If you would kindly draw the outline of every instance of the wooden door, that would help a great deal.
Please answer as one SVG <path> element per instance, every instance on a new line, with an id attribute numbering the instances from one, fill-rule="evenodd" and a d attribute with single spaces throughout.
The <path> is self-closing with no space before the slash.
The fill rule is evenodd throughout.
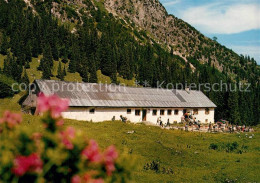
<path id="1" fill-rule="evenodd" d="M 142 113 L 142 121 L 146 121 L 147 119 L 146 115 L 147 117 L 147 110 L 143 110 Z"/>

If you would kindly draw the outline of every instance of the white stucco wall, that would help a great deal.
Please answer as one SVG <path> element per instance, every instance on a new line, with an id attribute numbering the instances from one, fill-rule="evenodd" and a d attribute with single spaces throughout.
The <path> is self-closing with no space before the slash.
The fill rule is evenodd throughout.
<path id="1" fill-rule="evenodd" d="M 141 108 L 139 109 L 131 108 L 131 113 L 127 114 L 127 108 L 95 108 L 95 112 L 94 114 L 90 113 L 90 108 L 70 108 L 68 111 L 63 113 L 63 117 L 68 119 L 72 119 L 84 121 L 100 122 L 105 121 L 110 121 L 115 115 L 115 120 L 120 120 L 120 115 L 127 118 L 127 120 L 128 120 L 135 123 L 140 122 L 142 122 L 142 112 L 143 112 Z M 168 110 L 168 108 L 163 109 L 161 108 L 156 108 L 157 112 L 157 115 L 153 115 L 153 112 L 154 108 L 149 108 L 151 109 L 144 109 L 147 111 L 146 120 L 147 121 L 156 124 L 158 118 L 161 117 L 162 120 L 165 124 L 169 118 L 170 123 L 177 122 L 181 122 L 181 118 L 183 115 L 183 108 L 176 108 L 172 108 L 172 114 L 170 115 L 167 114 Z M 203 123 L 215 122 L 214 121 L 214 108 L 210 108 L 210 110 L 209 114 L 205 114 L 205 108 L 198 108 L 198 114 L 193 116 L 198 120 L 199 120 Z M 140 115 L 138 116 L 135 115 L 135 110 L 140 110 Z M 175 109 L 179 109 L 178 115 L 175 115 L 174 112 Z M 160 115 L 160 110 L 164 110 L 164 115 Z M 188 112 L 189 110 L 192 114 L 193 113 L 193 109 L 187 109 Z"/>

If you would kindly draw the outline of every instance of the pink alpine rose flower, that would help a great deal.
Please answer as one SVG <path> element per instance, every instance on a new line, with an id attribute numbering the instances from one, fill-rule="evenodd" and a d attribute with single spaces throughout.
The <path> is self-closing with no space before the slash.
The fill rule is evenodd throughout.
<path id="1" fill-rule="evenodd" d="M 50 108 L 49 101 L 49 97 L 44 95 L 43 93 L 40 93 L 37 99 L 37 108 L 38 112 L 43 112 L 43 113 L 48 111 Z"/>
<path id="2" fill-rule="evenodd" d="M 104 159 L 105 165 L 107 172 L 108 175 L 111 176 L 113 171 L 115 171 L 115 164 L 114 166 L 115 161 L 118 157 L 118 152 L 116 150 L 115 146 L 109 146 L 104 153 Z"/>
<path id="3" fill-rule="evenodd" d="M 62 142 L 65 146 L 67 149 L 72 150 L 74 147 L 73 143 L 71 141 L 75 138 L 75 134 L 76 132 L 74 128 L 72 127 L 68 127 L 65 131 L 61 132 L 61 136 Z"/>
<path id="4" fill-rule="evenodd" d="M 9 111 L 5 111 L 3 116 L 0 120 L 0 124 L 4 123 L 5 121 L 7 124 L 8 128 L 12 128 L 18 124 L 20 124 L 22 122 L 22 118 L 21 114 L 15 113 L 13 113 Z"/>
<path id="5" fill-rule="evenodd" d="M 32 139 L 35 140 L 40 140 L 42 138 L 42 134 L 37 132 L 36 132 L 32 134 Z"/>
<path id="6" fill-rule="evenodd" d="M 104 183 L 104 180 L 101 178 L 95 179 L 91 178 L 93 177 L 94 174 L 95 176 L 95 172 L 94 171 L 90 172 L 92 171 L 89 172 L 84 174 L 83 177 L 83 182 L 86 183 Z"/>
<path id="7" fill-rule="evenodd" d="M 91 162 L 97 163 L 101 161 L 102 160 L 102 156 L 99 150 L 98 144 L 97 144 L 95 140 L 91 140 L 90 139 L 89 144 L 82 152 L 82 155 L 85 157 Z"/>
<path id="8" fill-rule="evenodd" d="M 94 179 L 90 180 L 93 182 L 91 183 L 104 183 L 104 180 L 101 178 L 97 178 L 99 179 Z"/>
<path id="9" fill-rule="evenodd" d="M 71 183 L 104 183 L 104 180 L 102 178 L 94 179 L 92 177 L 91 171 L 90 173 L 86 173 L 81 177 L 78 175 L 73 176 L 71 180 Z"/>
<path id="10" fill-rule="evenodd" d="M 63 126 L 64 125 L 64 121 L 65 120 L 61 119 L 60 120 L 56 122 L 56 126 Z"/>
<path id="11" fill-rule="evenodd" d="M 81 177 L 78 175 L 76 175 L 72 177 L 71 182 L 72 183 L 81 183 Z"/>
<path id="12" fill-rule="evenodd" d="M 58 95 L 46 96 L 42 93 L 40 93 L 37 100 L 37 110 L 39 113 L 43 113 L 49 111 L 52 117 L 52 118 L 56 119 L 60 117 L 61 117 L 61 113 L 67 110 L 68 109 L 69 101 L 68 99 L 62 99 L 57 96 Z"/>
<path id="13" fill-rule="evenodd" d="M 40 158 L 38 154 L 34 153 L 32 153 L 32 154 L 26 157 L 27 156 L 17 156 L 14 160 L 14 166 L 12 170 L 14 174 L 18 176 L 22 176 L 28 172 L 40 172 L 42 169 L 43 164 L 41 159 Z"/>

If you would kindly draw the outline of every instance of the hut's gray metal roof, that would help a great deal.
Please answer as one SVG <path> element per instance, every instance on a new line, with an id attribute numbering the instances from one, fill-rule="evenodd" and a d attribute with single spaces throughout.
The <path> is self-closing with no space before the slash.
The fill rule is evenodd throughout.
<path id="1" fill-rule="evenodd" d="M 143 108 L 147 107 L 156 108 L 174 108 L 178 107 L 189 108 L 216 107 L 216 105 L 205 95 L 200 91 L 190 90 L 191 91 L 181 90 L 172 90 L 152 88 L 147 88 L 129 87 L 117 85 L 111 85 L 92 83 L 83 83 L 69 82 L 49 80 L 35 80 L 40 92 L 42 92 L 47 95 L 55 94 L 62 98 L 68 98 L 70 101 L 70 106 L 73 107 L 138 107 Z"/>

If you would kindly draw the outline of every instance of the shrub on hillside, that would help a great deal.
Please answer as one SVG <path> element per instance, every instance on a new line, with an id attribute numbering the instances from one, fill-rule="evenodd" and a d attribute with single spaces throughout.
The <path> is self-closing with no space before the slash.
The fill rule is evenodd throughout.
<path id="1" fill-rule="evenodd" d="M 211 143 L 209 147 L 210 149 L 217 150 L 218 149 L 218 145 L 213 143 Z"/>
<path id="2" fill-rule="evenodd" d="M 114 146 L 109 146 L 106 150 L 101 151 L 96 141 L 87 139 L 81 131 L 77 131 L 72 127 L 64 127 L 61 113 L 68 108 L 68 101 L 60 99 L 56 96 L 52 96 L 48 97 L 41 94 L 38 99 L 37 104 L 37 113 L 43 114 L 42 123 L 44 129 L 40 132 L 36 132 L 32 129 L 18 125 L 22 122 L 22 115 L 6 111 L 0 121 L 0 181 L 7 182 L 53 182 L 57 183 L 62 182 L 82 183 L 125 182 L 130 178 L 130 169 L 129 162 L 124 158 L 119 156 L 118 152 Z"/>
<path id="3" fill-rule="evenodd" d="M 228 153 L 236 152 L 237 153 L 242 154 L 244 151 L 245 153 L 248 148 L 248 146 L 246 146 L 242 145 L 240 149 L 239 146 L 239 144 L 235 141 L 236 142 L 228 143 L 224 143 L 224 142 L 216 144 L 215 143 L 211 143 L 209 147 L 209 149 L 221 151 L 222 149 L 222 151 L 226 151 Z"/>
<path id="4" fill-rule="evenodd" d="M 161 164 L 159 160 L 152 160 L 154 161 L 145 164 L 144 166 L 144 170 L 151 170 L 157 172 L 155 173 L 170 174 L 174 174 L 173 169 L 168 167 L 161 167 L 161 165 L 159 164 Z"/>
<path id="5" fill-rule="evenodd" d="M 160 173 L 160 162 L 158 161 L 154 161 L 147 163 L 144 167 L 145 170 L 152 170 L 158 173 L 159 171 Z"/>
<path id="6" fill-rule="evenodd" d="M 226 146 L 226 152 L 232 152 L 238 149 L 239 145 L 237 142 L 232 142 L 234 143 L 227 143 Z"/>

